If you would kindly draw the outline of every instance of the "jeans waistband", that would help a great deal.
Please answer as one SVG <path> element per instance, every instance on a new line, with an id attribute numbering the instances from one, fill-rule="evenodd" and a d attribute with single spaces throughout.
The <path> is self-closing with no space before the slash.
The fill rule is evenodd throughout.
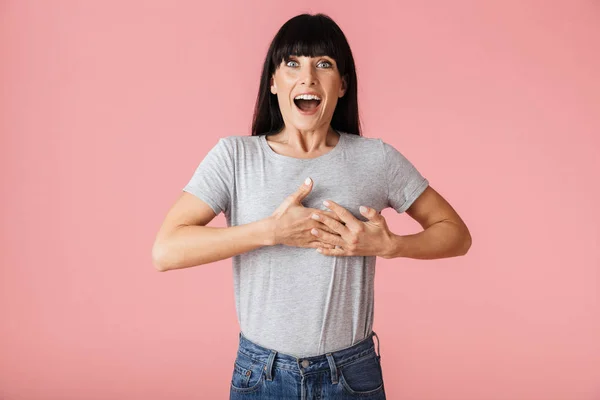
<path id="1" fill-rule="evenodd" d="M 340 367 L 356 360 L 371 353 L 375 353 L 378 358 L 380 358 L 379 347 L 379 338 L 373 330 L 367 337 L 351 346 L 343 349 L 314 356 L 302 357 L 298 357 L 271 349 L 262 346 L 250 340 L 239 331 L 239 347 L 238 351 L 266 365 L 267 374 L 270 379 L 271 368 L 277 368 L 295 371 L 304 374 L 328 369 L 335 370 L 336 367 Z M 377 337 L 378 344 L 376 354 L 374 350 L 374 342 L 373 337 Z"/>

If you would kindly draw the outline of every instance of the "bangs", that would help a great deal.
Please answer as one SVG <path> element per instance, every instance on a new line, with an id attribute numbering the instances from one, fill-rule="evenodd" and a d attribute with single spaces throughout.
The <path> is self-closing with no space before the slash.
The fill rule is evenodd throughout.
<path id="1" fill-rule="evenodd" d="M 283 61 L 289 61 L 289 56 L 301 56 L 312 57 L 327 56 L 333 58 L 341 75 L 344 75 L 346 67 L 345 58 L 343 51 L 348 45 L 341 31 L 337 32 L 334 26 L 319 18 L 302 15 L 291 19 L 281 31 L 274 44 L 275 45 L 271 60 L 272 66 L 272 71 L 275 71 Z"/>

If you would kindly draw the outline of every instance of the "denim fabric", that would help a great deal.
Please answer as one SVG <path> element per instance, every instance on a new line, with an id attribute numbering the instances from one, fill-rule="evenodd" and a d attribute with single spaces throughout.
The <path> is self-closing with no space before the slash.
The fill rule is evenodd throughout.
<path id="1" fill-rule="evenodd" d="M 386 400 L 380 361 L 379 338 L 373 330 L 368 337 L 350 347 L 321 355 L 300 358 L 263 347 L 251 341 L 240 332 L 238 352 L 234 363 L 230 391 L 230 400 L 245 399 L 275 399 L 279 400 L 296 399 L 300 400 L 325 399 L 340 399 Z M 375 353 L 373 336 L 377 337 L 378 347 Z"/>

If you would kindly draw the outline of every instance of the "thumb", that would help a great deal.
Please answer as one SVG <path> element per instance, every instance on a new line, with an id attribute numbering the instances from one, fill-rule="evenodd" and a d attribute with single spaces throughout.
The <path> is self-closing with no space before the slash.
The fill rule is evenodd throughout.
<path id="1" fill-rule="evenodd" d="M 366 217 L 371 221 L 378 222 L 381 216 L 375 209 L 368 207 L 364 206 L 360 206 L 359 209 L 362 215 Z"/>
<path id="2" fill-rule="evenodd" d="M 293 194 L 294 199 L 298 201 L 299 202 L 303 200 L 311 191 L 313 182 L 311 178 L 309 177 L 308 177 L 298 190 Z"/>

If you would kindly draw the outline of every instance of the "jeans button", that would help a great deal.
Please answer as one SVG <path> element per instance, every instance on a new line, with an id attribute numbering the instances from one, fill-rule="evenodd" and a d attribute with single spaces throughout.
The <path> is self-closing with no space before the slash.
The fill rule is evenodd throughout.
<path id="1" fill-rule="evenodd" d="M 309 366 L 310 362 L 307 360 L 303 360 L 301 364 L 302 366 L 302 367 L 306 368 Z"/>

